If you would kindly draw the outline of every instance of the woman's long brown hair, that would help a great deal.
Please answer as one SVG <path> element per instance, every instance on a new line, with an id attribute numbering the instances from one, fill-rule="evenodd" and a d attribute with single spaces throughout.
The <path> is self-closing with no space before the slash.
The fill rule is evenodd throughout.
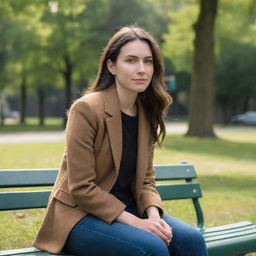
<path id="1" fill-rule="evenodd" d="M 107 62 L 109 58 L 112 62 L 116 62 L 118 56 L 122 47 L 129 42 L 135 40 L 141 40 L 148 43 L 152 52 L 154 69 L 154 73 L 150 84 L 144 92 L 140 92 L 138 96 L 143 106 L 146 116 L 150 124 L 153 139 L 153 143 L 161 144 L 166 134 L 164 119 L 168 106 L 171 104 L 172 100 L 169 94 L 166 92 L 163 78 L 164 74 L 163 60 L 158 46 L 154 38 L 146 31 L 139 27 L 130 26 L 121 28 L 117 33 L 115 33 L 109 41 L 103 52 L 99 66 L 99 71 L 93 84 L 84 94 L 94 91 L 98 91 L 103 90 L 114 84 L 115 78 L 109 71 L 107 67 Z"/>

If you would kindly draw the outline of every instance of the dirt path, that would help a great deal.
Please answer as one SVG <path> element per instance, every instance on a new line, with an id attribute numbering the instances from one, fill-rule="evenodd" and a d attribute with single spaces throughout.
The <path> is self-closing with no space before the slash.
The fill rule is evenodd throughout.
<path id="1" fill-rule="evenodd" d="M 28 132 L 8 133 L 0 134 L 0 144 L 8 144 L 27 143 L 50 142 L 61 142 L 65 140 L 65 132 L 63 131 L 48 131 L 44 132 Z M 238 126 L 240 127 L 232 127 L 216 128 L 215 130 L 217 134 L 235 132 L 256 132 L 256 127 L 244 127 Z M 184 123 L 179 123 L 171 122 L 173 123 L 168 122 L 166 125 L 167 131 L 167 133 L 173 133 L 171 134 L 180 133 L 184 133 L 188 130 L 188 125 Z"/>

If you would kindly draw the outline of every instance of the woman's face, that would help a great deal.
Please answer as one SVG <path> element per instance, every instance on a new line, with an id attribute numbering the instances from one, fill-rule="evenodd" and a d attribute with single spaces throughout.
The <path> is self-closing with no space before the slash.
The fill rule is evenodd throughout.
<path id="1" fill-rule="evenodd" d="M 135 40 L 129 42 L 122 47 L 116 62 L 112 63 L 110 59 L 108 62 L 108 69 L 115 77 L 116 86 L 120 89 L 128 92 L 132 92 L 137 93 L 145 91 L 149 85 L 151 81 L 154 72 L 153 59 L 152 53 L 150 47 L 147 42 L 140 40 Z"/>

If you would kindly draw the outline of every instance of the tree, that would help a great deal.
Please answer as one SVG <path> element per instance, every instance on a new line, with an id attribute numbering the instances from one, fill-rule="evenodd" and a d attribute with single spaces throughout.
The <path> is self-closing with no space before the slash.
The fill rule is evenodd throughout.
<path id="1" fill-rule="evenodd" d="M 189 113 L 189 128 L 186 136 L 209 137 L 216 137 L 213 130 L 214 112 L 214 41 L 214 25 L 217 12 L 218 0 L 201 0 L 200 5 L 200 11 L 198 19 L 194 25 L 195 34 L 193 63 L 191 95 Z"/>
<path id="2" fill-rule="evenodd" d="M 252 0 L 239 0 L 235 1 L 223 0 L 218 4 L 217 2 L 215 13 L 218 7 L 218 18 L 216 24 L 212 29 L 212 33 L 214 27 L 216 36 L 215 45 L 216 45 L 214 53 L 217 60 L 218 65 L 215 65 L 215 72 L 218 80 L 221 76 L 222 81 L 230 80 L 229 76 L 224 79 L 225 73 L 219 69 L 229 68 L 226 65 L 231 63 L 231 55 L 229 61 L 224 57 L 229 57 L 227 53 L 223 51 L 224 47 L 224 42 L 232 41 L 244 45 L 250 46 L 256 45 L 255 34 L 255 15 L 256 2 Z M 175 12 L 170 12 L 171 21 L 169 27 L 169 31 L 164 37 L 165 41 L 162 48 L 165 56 L 173 61 L 176 72 L 186 71 L 190 72 L 194 71 L 198 64 L 195 60 L 196 54 L 193 49 L 192 40 L 194 36 L 191 26 L 198 15 L 198 23 L 200 16 L 198 8 L 198 2 L 194 0 L 181 1 L 176 6 Z M 195 79 L 200 78 L 193 73 L 194 102 L 193 105 L 198 105 L 197 108 L 190 106 L 190 113 L 195 116 L 193 123 L 198 122 L 194 129 L 200 129 L 201 126 L 205 126 L 207 131 L 209 128 L 209 134 L 204 136 L 214 136 L 205 119 L 212 115 L 212 108 L 209 108 L 210 113 L 206 112 L 205 105 L 200 106 L 203 90 L 194 91 L 197 84 Z M 225 85 L 227 88 L 228 84 L 223 82 L 217 85 L 217 103 L 220 103 L 220 96 L 222 101 L 226 105 L 230 102 Z M 236 54 L 236 63 L 243 63 L 243 65 L 236 65 L 236 71 L 240 74 L 246 70 L 250 70 L 249 61 L 245 62 L 241 54 Z M 239 87 L 246 89 L 245 80 L 243 80 Z M 234 57 L 230 43 L 229 53 Z M 254 54 L 252 47 L 248 47 L 252 54 Z M 193 68 L 191 64 L 193 55 L 194 57 Z M 203 1 L 205 5 L 209 1 Z M 201 132 L 195 136 L 201 136 Z M 226 109 L 232 107 L 227 105 Z M 214 89 L 211 89 L 214 96 Z M 195 118 L 200 115 L 202 118 Z M 209 101 L 213 101 L 211 96 Z M 203 47 L 201 52 L 204 53 Z M 213 0 L 210 4 L 214 4 Z M 198 92 L 199 96 L 195 96 Z M 245 97 L 244 102 L 247 102 Z M 193 133 L 189 131 L 191 135 Z M 212 84 L 210 87 L 213 88 Z M 190 123 L 192 119 L 191 116 Z M 201 5 L 202 8 L 202 0 Z"/>
<path id="3" fill-rule="evenodd" d="M 256 81 L 256 75 L 254 71 L 255 69 L 254 65 L 256 53 L 256 46 L 249 44 L 236 42 L 232 40 L 226 39 L 220 43 L 220 55 L 217 63 L 216 82 L 216 100 L 220 105 L 222 109 L 223 119 L 222 118 L 224 124 L 229 123 L 231 116 L 237 114 L 242 113 L 248 111 L 249 107 L 249 103 L 251 99 L 256 99 L 256 89 L 255 85 Z"/>
<path id="4" fill-rule="evenodd" d="M 15 1 L 11 1 L 1 2 L 0 9 L 4 19 L 0 21 L 0 26 L 2 25 L 8 33 L 3 33 L 7 46 L 5 50 L 6 56 L 8 57 L 6 63 L 7 71 L 10 70 L 10 72 L 5 72 L 8 76 L 7 83 L 4 83 L 7 91 L 7 84 L 9 90 L 17 91 L 17 84 L 19 84 L 21 107 L 21 117 L 20 122 L 25 124 L 27 95 L 28 89 L 28 83 L 30 70 L 33 65 L 31 62 L 31 56 L 37 49 L 37 37 L 35 28 L 35 24 L 38 19 L 38 13 L 36 7 L 32 5 L 32 1 L 29 0 L 25 2 L 20 0 Z M 10 26 L 6 26 L 7 23 Z"/>
<path id="5" fill-rule="evenodd" d="M 107 41 L 118 28 L 128 25 L 138 25 L 144 27 L 161 42 L 163 33 L 167 31 L 167 26 L 168 24 L 167 19 L 161 12 L 161 8 L 158 6 L 159 2 L 155 3 L 150 0 L 146 0 L 142 1 L 138 0 L 121 1 L 117 0 L 88 0 L 87 2 L 85 11 L 80 14 L 82 23 L 83 33 L 83 38 L 81 38 L 81 46 L 85 48 L 85 50 L 80 52 L 79 57 L 85 60 L 91 60 L 89 61 L 83 61 L 83 66 L 77 68 L 83 68 L 83 72 L 78 72 L 82 74 L 86 73 L 90 77 L 95 76 L 98 66 L 100 54 Z M 153 8 L 157 6 L 159 8 Z"/>
<path id="6" fill-rule="evenodd" d="M 10 79 L 10 71 L 8 63 L 10 59 L 11 49 L 12 46 L 10 38 L 11 38 L 14 32 L 14 24 L 10 18 L 9 17 L 9 7 L 6 3 L 0 2 L 0 32 L 1 36 L 0 45 L 0 95 L 0 125 L 4 125 L 5 118 L 4 113 L 4 90 L 8 83 Z"/>
<path id="7" fill-rule="evenodd" d="M 65 107 L 63 107 L 64 123 L 65 125 L 66 117 L 65 113 L 74 98 L 73 93 L 79 94 L 75 90 L 80 90 L 90 83 L 97 71 L 101 51 L 108 39 L 118 27 L 131 24 L 143 26 L 161 41 L 163 32 L 167 30 L 167 22 L 168 18 L 162 15 L 162 11 L 167 9 L 161 4 L 165 1 L 146 0 L 142 1 L 136 0 L 127 1 L 109 0 L 83 0 L 63 1 L 54 0 L 50 1 L 46 0 L 38 1 L 36 5 L 34 0 L 8 0 L 2 5 L 5 13 L 8 8 L 9 13 L 5 21 L 13 21 L 14 31 L 13 35 L 6 34 L 6 39 L 12 39 L 10 56 L 6 61 L 5 67 L 12 67 L 11 83 L 5 86 L 9 92 L 17 92 L 19 86 L 21 98 L 21 121 L 24 122 L 26 114 L 26 103 L 27 93 L 37 93 L 39 101 L 39 108 L 40 124 L 43 125 L 45 89 L 50 85 L 65 87 Z"/>
<path id="8" fill-rule="evenodd" d="M 42 21 L 51 28 L 52 31 L 48 39 L 48 48 L 52 61 L 51 65 L 55 70 L 61 74 L 64 79 L 66 92 L 65 109 L 69 108 L 72 98 L 72 88 L 74 84 L 79 81 L 83 81 L 89 84 L 90 79 L 96 75 L 100 53 L 107 40 L 118 27 L 126 25 L 136 24 L 141 25 L 149 29 L 155 35 L 160 38 L 163 30 L 166 29 L 165 19 L 151 7 L 153 6 L 146 1 L 142 2 L 137 0 L 124 1 L 114 0 L 89 0 L 85 1 L 78 0 L 70 2 L 50 1 L 58 5 L 58 10 L 53 13 L 46 9 Z"/>
<path id="9" fill-rule="evenodd" d="M 255 85 L 256 77 L 254 70 L 254 59 L 256 46 L 255 33 L 255 16 L 256 2 L 251 0 L 238 0 L 231 3 L 227 0 L 223 0 L 219 9 L 219 17 L 217 21 L 217 47 L 216 56 L 217 62 L 215 67 L 216 71 L 216 102 L 220 107 L 223 123 L 228 124 L 232 115 L 242 113 L 249 110 L 249 102 L 256 98 L 256 89 Z"/>
<path id="10" fill-rule="evenodd" d="M 27 107 L 27 97 L 29 89 L 29 85 L 33 85 L 30 82 L 32 73 L 35 63 L 34 57 L 38 50 L 38 37 L 35 25 L 37 21 L 37 17 L 33 15 L 33 19 L 28 16 L 35 12 L 36 7 L 32 6 L 27 7 L 29 8 L 23 10 L 19 15 L 16 15 L 16 21 L 18 21 L 16 27 L 17 31 L 15 35 L 13 44 L 14 48 L 13 53 L 13 60 L 16 64 L 18 70 L 18 74 L 20 78 L 20 90 L 21 106 L 20 123 L 26 123 Z M 39 62 L 38 57 L 35 61 Z"/>

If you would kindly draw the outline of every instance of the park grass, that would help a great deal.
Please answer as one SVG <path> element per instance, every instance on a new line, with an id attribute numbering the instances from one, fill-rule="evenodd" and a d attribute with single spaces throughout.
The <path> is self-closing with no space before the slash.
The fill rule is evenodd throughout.
<path id="1" fill-rule="evenodd" d="M 38 118 L 34 117 L 29 117 L 31 118 L 26 118 L 26 124 L 21 124 L 17 122 L 19 121 L 15 121 L 11 123 L 5 124 L 4 126 L 0 126 L 0 133 L 22 132 L 29 131 L 45 131 L 62 130 L 63 128 L 63 120 L 62 118 L 58 118 L 50 117 L 45 118 L 45 125 L 40 127 Z"/>
<path id="2" fill-rule="evenodd" d="M 247 219 L 256 223 L 256 163 L 255 159 L 256 145 L 256 138 L 255 143 L 241 142 L 237 142 L 238 133 L 235 133 L 233 142 L 231 134 L 228 134 L 228 140 L 223 133 L 222 138 L 218 140 L 212 139 L 206 139 L 186 138 L 179 136 L 168 136 L 164 150 L 156 150 L 155 155 L 156 163 L 172 163 L 184 161 L 194 164 L 196 168 L 203 191 L 204 196 L 201 200 L 202 206 L 205 212 L 205 221 L 207 226 L 212 226 L 230 223 Z M 186 203 L 174 201 L 166 203 L 168 210 L 173 214 L 195 225 L 195 221 L 186 212 L 191 212 L 190 208 L 184 210 Z M 178 207 L 172 207 L 172 205 L 178 205 Z"/>
<path id="3" fill-rule="evenodd" d="M 186 138 L 180 135 L 168 135 L 165 142 L 164 149 L 156 148 L 154 164 L 165 163 L 178 163 L 182 161 L 186 161 L 195 165 L 199 177 L 198 179 L 202 186 L 203 196 L 201 200 L 201 204 L 205 214 L 205 223 L 207 227 L 226 224 L 246 220 L 256 223 L 256 163 L 255 159 L 256 145 L 256 136 L 255 132 L 239 133 L 224 133 L 219 135 L 221 139 L 206 139 Z M 64 143 L 34 143 L 32 144 L 0 145 L 1 164 L 1 168 L 42 168 L 59 167 L 63 152 L 64 147 Z M 30 245 L 41 223 L 45 210 L 43 209 L 34 209 L 34 210 L 3 212 L 0 213 L 0 249 L 7 249 L 32 246 Z M 165 208 L 168 213 L 196 226 L 195 217 L 191 201 L 185 200 L 183 201 L 171 201 L 165 202 Z"/>

